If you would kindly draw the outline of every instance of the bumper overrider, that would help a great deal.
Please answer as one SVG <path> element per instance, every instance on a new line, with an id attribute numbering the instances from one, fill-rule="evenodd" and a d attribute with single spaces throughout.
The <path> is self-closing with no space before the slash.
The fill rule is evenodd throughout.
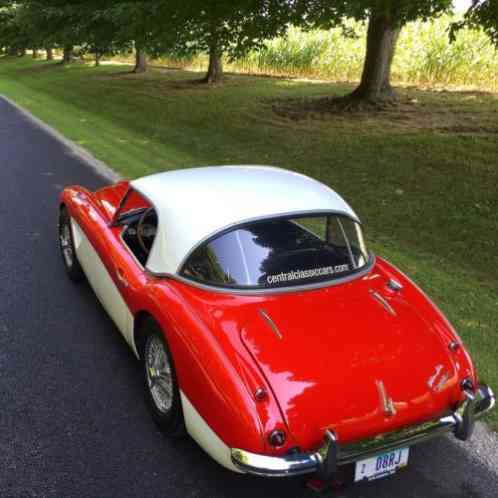
<path id="1" fill-rule="evenodd" d="M 452 432 L 456 438 L 466 441 L 472 434 L 476 420 L 492 409 L 495 404 L 495 396 L 492 390 L 486 385 L 481 385 L 475 390 L 465 389 L 466 400 L 456 411 L 438 419 L 417 425 L 410 426 L 397 431 L 383 434 L 373 438 L 346 445 L 340 445 L 333 431 L 327 429 L 324 443 L 316 452 L 308 453 L 294 453 L 279 457 L 269 456 L 251 453 L 240 449 L 231 449 L 231 455 L 232 461 L 237 468 L 246 473 L 269 477 L 280 477 L 316 473 L 321 479 L 326 480 L 332 479 L 338 467 L 394 450 L 416 444 Z"/>

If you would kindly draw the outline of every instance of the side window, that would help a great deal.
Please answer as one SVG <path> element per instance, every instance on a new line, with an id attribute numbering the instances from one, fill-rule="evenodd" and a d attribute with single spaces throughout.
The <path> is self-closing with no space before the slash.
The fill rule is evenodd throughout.
<path id="1" fill-rule="evenodd" d="M 143 211 L 143 210 L 151 207 L 151 204 L 143 197 L 139 193 L 132 189 L 130 189 L 125 195 L 122 200 L 119 209 L 117 213 L 117 218 L 116 222 L 122 225 L 121 221 L 134 214 Z"/>
<path id="2" fill-rule="evenodd" d="M 329 217 L 327 229 L 327 242 L 344 252 L 344 254 L 349 254 L 351 260 L 355 268 L 363 267 L 368 262 L 368 255 L 360 226 L 344 217 Z"/>
<path id="3" fill-rule="evenodd" d="M 202 281 L 210 283 L 219 283 L 228 285 L 236 283 L 239 279 L 244 277 L 240 275 L 241 266 L 240 257 L 240 248 L 238 244 L 236 232 L 232 232 L 223 237 L 197 249 L 192 255 L 184 270 L 185 275 L 189 276 Z"/>
<path id="4" fill-rule="evenodd" d="M 327 232 L 327 242 L 339 248 L 347 249 L 347 242 L 345 237 L 345 233 L 338 217 L 331 217 L 328 219 Z"/>
<path id="5" fill-rule="evenodd" d="M 323 217 L 311 217 L 307 218 L 301 218 L 294 220 L 294 222 L 324 241 L 327 239 L 327 219 Z"/>
<path id="6" fill-rule="evenodd" d="M 123 227 L 122 234 L 122 239 L 124 243 L 142 266 L 145 266 L 154 241 L 157 233 L 158 219 L 156 211 L 147 200 L 142 197 L 137 191 L 130 191 L 122 204 L 117 217 L 116 223 Z"/>

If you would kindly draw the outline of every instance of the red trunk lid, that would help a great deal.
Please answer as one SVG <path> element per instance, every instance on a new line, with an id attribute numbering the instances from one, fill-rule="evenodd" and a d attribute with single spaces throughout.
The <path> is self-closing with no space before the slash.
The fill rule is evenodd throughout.
<path id="1" fill-rule="evenodd" d="M 384 282 L 374 282 L 364 279 L 348 284 L 305 293 L 282 295 L 258 303 L 252 310 L 252 315 L 241 331 L 242 339 L 269 382 L 279 403 L 291 433 L 302 449 L 312 448 L 319 444 L 326 429 L 331 428 L 336 431 L 339 441 L 349 442 L 436 417 L 459 401 L 457 372 L 446 343 L 437 331 L 418 314 L 402 295 L 389 292 Z"/>

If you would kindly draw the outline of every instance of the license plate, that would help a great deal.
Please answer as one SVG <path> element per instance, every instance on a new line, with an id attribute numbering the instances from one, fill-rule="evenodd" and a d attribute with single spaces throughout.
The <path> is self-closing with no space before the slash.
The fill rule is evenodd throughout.
<path id="1" fill-rule="evenodd" d="M 355 472 L 355 482 L 365 480 L 370 481 L 391 475 L 400 469 L 407 466 L 409 454 L 409 448 L 405 448 L 393 451 L 374 457 L 357 462 Z"/>

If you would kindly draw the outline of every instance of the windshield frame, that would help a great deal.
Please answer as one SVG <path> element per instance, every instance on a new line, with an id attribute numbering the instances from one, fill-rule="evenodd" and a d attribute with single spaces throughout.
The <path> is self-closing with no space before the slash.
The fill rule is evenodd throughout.
<path id="1" fill-rule="evenodd" d="M 341 277 L 326 279 L 322 281 L 305 284 L 278 286 L 273 287 L 233 285 L 204 281 L 191 276 L 185 275 L 185 269 L 191 257 L 198 249 L 231 232 L 259 223 L 264 223 L 270 221 L 290 220 L 302 218 L 316 218 L 334 216 L 345 218 L 355 223 L 361 228 L 363 225 L 360 220 L 342 211 L 306 211 L 266 217 L 248 220 L 221 229 L 202 240 L 191 249 L 182 261 L 178 271 L 173 277 L 178 280 L 206 290 L 213 290 L 218 292 L 256 295 L 261 294 L 270 294 L 296 292 L 339 285 L 362 277 L 369 273 L 374 266 L 376 257 L 367 247 L 367 262 L 363 267 L 356 269 Z"/>

